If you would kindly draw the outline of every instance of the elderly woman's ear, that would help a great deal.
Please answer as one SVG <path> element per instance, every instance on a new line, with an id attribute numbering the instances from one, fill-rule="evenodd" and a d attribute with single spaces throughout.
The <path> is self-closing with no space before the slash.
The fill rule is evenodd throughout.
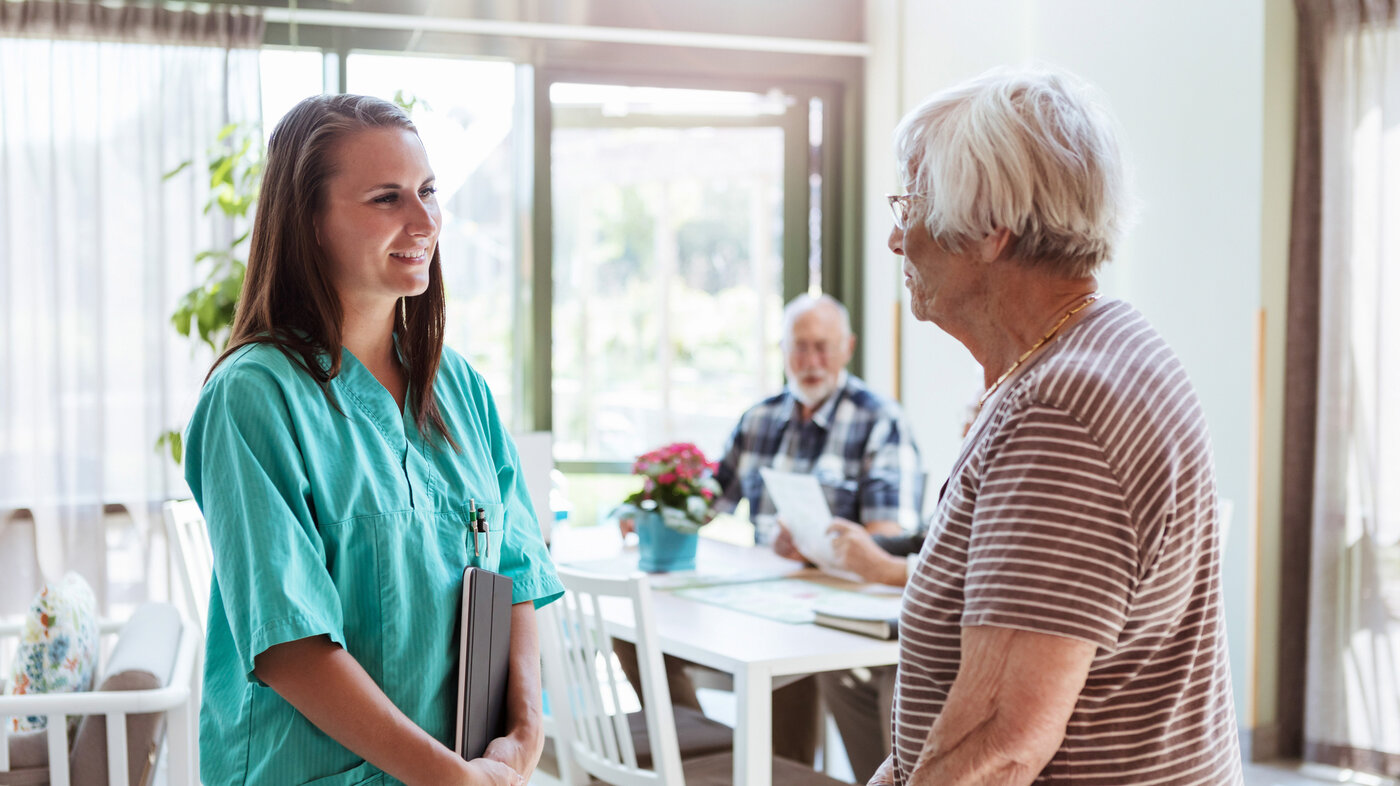
<path id="1" fill-rule="evenodd" d="M 1002 257 L 1010 246 L 1012 237 L 1008 228 L 997 228 L 976 242 L 974 249 L 975 258 L 982 262 L 988 263 L 996 261 Z"/>

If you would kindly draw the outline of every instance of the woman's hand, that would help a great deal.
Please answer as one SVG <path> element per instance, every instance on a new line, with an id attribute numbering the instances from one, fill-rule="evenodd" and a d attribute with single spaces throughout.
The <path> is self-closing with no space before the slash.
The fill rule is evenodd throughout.
<path id="1" fill-rule="evenodd" d="M 518 730 L 506 736 L 495 739 L 490 742 L 482 758 L 502 764 L 519 774 L 531 773 L 538 761 L 543 744 L 542 735 L 534 734 L 524 730 Z"/>
<path id="2" fill-rule="evenodd" d="M 526 782 L 525 777 L 515 769 L 494 759 L 483 757 L 467 763 L 468 777 L 462 786 L 523 786 Z"/>
<path id="3" fill-rule="evenodd" d="M 391 776 L 411 786 L 434 786 L 445 783 L 517 784 L 521 780 L 471 779 L 472 766 L 417 726 L 396 707 L 353 656 L 324 635 L 274 645 L 255 658 L 255 674 L 314 724 L 337 742 Z"/>
<path id="4" fill-rule="evenodd" d="M 901 587 L 906 583 L 906 561 L 891 555 L 874 542 L 869 532 L 863 526 L 837 517 L 828 528 L 827 533 L 832 539 L 833 554 L 839 566 L 857 574 L 865 581 Z"/>

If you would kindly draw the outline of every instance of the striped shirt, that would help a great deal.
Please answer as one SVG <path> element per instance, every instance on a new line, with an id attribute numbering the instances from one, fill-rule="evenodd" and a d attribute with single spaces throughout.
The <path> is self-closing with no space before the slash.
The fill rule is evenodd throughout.
<path id="1" fill-rule="evenodd" d="M 925 478 L 915 442 L 898 405 L 870 391 L 860 379 L 843 371 L 836 389 L 806 422 L 800 419 L 797 401 L 788 390 L 766 399 L 744 413 L 728 441 L 715 476 L 723 491 L 717 507 L 732 512 L 741 498 L 748 499 L 751 519 L 775 514 L 775 506 L 766 491 L 759 470 L 764 467 L 790 472 L 814 474 L 825 492 L 832 515 L 857 522 L 894 521 L 910 532 L 919 529 Z M 759 531 L 760 543 L 771 539 L 772 532 Z"/>
<path id="2" fill-rule="evenodd" d="M 1099 785 L 1154 784 L 1225 786 L 1243 782 L 1223 623 L 1216 490 L 1210 442 L 1199 402 L 1179 360 L 1141 314 L 1122 301 L 1105 300 L 1040 353 L 976 421 L 934 514 L 933 526 L 906 590 L 900 624 L 900 658 L 893 719 L 895 783 L 905 785 L 959 670 L 961 628 L 986 625 L 1052 634 L 1093 643 L 1098 649 L 1059 750 L 1034 783 Z"/>

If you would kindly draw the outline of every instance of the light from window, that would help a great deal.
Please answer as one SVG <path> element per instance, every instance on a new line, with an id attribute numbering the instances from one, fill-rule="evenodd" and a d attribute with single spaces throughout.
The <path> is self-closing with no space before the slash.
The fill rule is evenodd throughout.
<path id="1" fill-rule="evenodd" d="M 347 89 L 352 93 L 416 101 L 411 112 L 436 176 L 443 223 L 439 242 L 447 297 L 446 344 L 462 353 L 486 377 L 507 427 L 517 424 L 516 385 L 517 262 L 515 135 L 515 65 L 506 62 L 415 56 L 351 53 L 347 59 Z"/>
<path id="2" fill-rule="evenodd" d="M 265 139 L 288 111 L 304 98 L 324 92 L 323 55 L 319 49 L 265 48 L 259 50 L 260 81 L 262 122 Z"/>
<path id="3" fill-rule="evenodd" d="M 768 114 L 768 96 L 684 91 L 646 90 L 644 103 L 625 88 L 599 88 L 590 122 L 582 88 L 554 86 L 551 95 L 572 103 L 556 106 L 552 156 L 554 239 L 553 370 L 552 386 L 556 460 L 629 461 L 640 453 L 672 440 L 693 441 L 715 458 L 741 413 L 782 384 L 778 348 L 782 295 L 783 130 L 775 125 L 704 125 L 694 110 L 746 106 L 751 118 Z M 629 122 L 608 120 L 622 103 L 651 109 L 646 118 L 629 111 Z M 679 107 L 691 109 L 689 119 L 672 125 L 653 119 Z"/>

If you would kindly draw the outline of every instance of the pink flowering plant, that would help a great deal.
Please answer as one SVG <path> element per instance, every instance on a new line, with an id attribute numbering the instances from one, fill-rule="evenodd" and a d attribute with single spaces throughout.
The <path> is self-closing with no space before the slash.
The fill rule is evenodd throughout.
<path id="1" fill-rule="evenodd" d="M 715 517 L 714 503 L 721 490 L 713 476 L 718 464 L 708 462 L 700 449 L 691 443 L 673 443 L 639 456 L 633 466 L 632 473 L 644 478 L 643 488 L 625 499 L 612 515 L 621 518 L 635 517 L 644 512 L 659 512 L 665 525 L 680 532 L 693 533 Z"/>

